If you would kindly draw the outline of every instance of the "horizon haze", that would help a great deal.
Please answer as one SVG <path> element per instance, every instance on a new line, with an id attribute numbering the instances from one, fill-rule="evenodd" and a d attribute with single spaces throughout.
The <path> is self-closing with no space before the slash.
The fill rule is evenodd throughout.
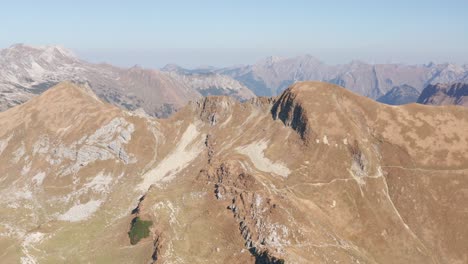
<path id="1" fill-rule="evenodd" d="M 267 56 L 283 56 L 288 57 L 309 54 L 328 64 L 344 64 L 356 59 L 369 63 L 394 63 L 417 64 L 450 62 L 460 64 L 468 64 L 468 35 L 464 34 L 468 19 L 465 15 L 468 5 L 465 1 L 413 1 L 409 3 L 402 1 L 366 1 L 357 6 L 343 1 L 290 1 L 286 3 L 266 1 L 257 1 L 253 3 L 246 1 L 227 2 L 205 1 L 194 3 L 190 1 L 141 1 L 137 4 L 109 1 L 72 3 L 60 1 L 44 1 L 39 5 L 29 0 L 3 4 L 3 22 L 9 26 L 0 28 L 0 48 L 6 48 L 16 43 L 23 43 L 34 46 L 51 45 L 60 45 L 72 50 L 80 57 L 92 62 L 104 62 L 125 67 L 138 64 L 144 67 L 159 68 L 171 63 L 190 68 L 206 65 L 219 67 L 242 64 L 251 64 Z"/>

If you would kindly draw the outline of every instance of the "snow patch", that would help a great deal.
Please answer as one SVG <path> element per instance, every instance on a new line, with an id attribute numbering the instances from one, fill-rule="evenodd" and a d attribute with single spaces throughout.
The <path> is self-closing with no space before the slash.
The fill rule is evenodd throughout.
<path id="1" fill-rule="evenodd" d="M 98 200 L 92 200 L 84 204 L 78 204 L 72 207 L 66 212 L 58 217 L 57 219 L 63 221 L 76 222 L 88 219 L 93 214 L 95 213 L 102 203 L 102 201 Z"/>
<path id="2" fill-rule="evenodd" d="M 263 200 L 261 196 L 257 194 L 255 194 L 255 205 L 257 208 L 261 206 L 259 205 L 261 205 Z"/>
<path id="3" fill-rule="evenodd" d="M 1 140 L 0 141 L 0 155 L 1 155 L 8 145 L 8 144 L 12 137 L 12 135 L 11 135 L 5 139 Z"/>
<path id="4" fill-rule="evenodd" d="M 167 156 L 153 169 L 143 175 L 143 182 L 139 184 L 137 188 L 142 191 L 146 191 L 152 184 L 169 181 L 173 179 L 177 173 L 183 169 L 201 153 L 203 149 L 203 140 L 201 140 L 194 142 L 199 135 L 200 134 L 195 125 L 190 124 L 178 142 L 178 143 L 174 150 Z"/>
<path id="5" fill-rule="evenodd" d="M 48 152 L 50 144 L 49 142 L 49 138 L 46 136 L 41 136 L 38 141 L 35 142 L 33 146 L 33 155 L 40 154 L 45 154 Z"/>
<path id="6" fill-rule="evenodd" d="M 255 167 L 259 170 L 264 172 L 273 173 L 281 176 L 286 177 L 290 174 L 290 170 L 284 164 L 280 163 L 275 163 L 270 160 L 266 157 L 264 153 L 268 146 L 268 142 L 264 141 L 259 141 L 248 145 L 236 148 L 236 151 L 240 153 L 249 157 Z"/>
<path id="7" fill-rule="evenodd" d="M 24 189 L 23 187 L 23 190 L 18 190 L 14 193 L 15 201 L 20 200 L 32 200 L 33 196 L 31 191 L 28 189 Z"/>
<path id="8" fill-rule="evenodd" d="M 45 73 L 44 67 L 43 69 L 37 62 L 33 61 L 32 61 L 29 69 L 27 68 L 25 68 L 26 71 L 32 79 L 41 79 L 43 74 Z"/>
<path id="9" fill-rule="evenodd" d="M 109 187 L 112 181 L 112 177 L 109 175 L 104 175 L 101 171 L 98 175 L 93 178 L 90 182 L 85 184 L 84 188 L 93 190 L 93 191 L 101 193 L 107 193 L 109 189 Z"/>
<path id="10" fill-rule="evenodd" d="M 44 172 L 40 172 L 38 173 L 34 176 L 33 176 L 32 180 L 35 184 L 35 185 L 39 186 L 42 185 L 43 182 L 45 178 L 46 174 Z"/>
<path id="11" fill-rule="evenodd" d="M 29 162 L 24 165 L 21 171 L 21 175 L 24 176 L 28 174 L 31 169 L 32 163 L 30 160 Z"/>
<path id="12" fill-rule="evenodd" d="M 343 140 L 343 144 L 346 145 L 348 145 L 348 141 L 347 138 L 344 138 Z"/>
<path id="13" fill-rule="evenodd" d="M 36 259 L 31 255 L 29 251 L 32 249 L 36 249 L 33 245 L 40 243 L 43 239 L 45 235 L 43 233 L 39 232 L 35 232 L 27 235 L 26 236 L 22 243 L 22 251 L 24 255 L 24 256 L 21 257 L 20 262 L 22 264 L 34 264 L 38 263 Z"/>
<path id="14" fill-rule="evenodd" d="M 13 154 L 13 162 L 16 163 L 24 156 L 26 150 L 25 149 L 25 145 L 23 141 L 21 145 Z"/>
<path id="15" fill-rule="evenodd" d="M 324 135 L 323 138 L 323 143 L 327 145 L 329 145 L 329 143 L 328 139 L 326 135 Z"/>

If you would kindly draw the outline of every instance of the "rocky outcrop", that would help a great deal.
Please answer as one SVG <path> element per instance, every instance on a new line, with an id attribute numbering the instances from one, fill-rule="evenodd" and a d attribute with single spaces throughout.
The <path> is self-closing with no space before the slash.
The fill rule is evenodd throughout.
<path id="1" fill-rule="evenodd" d="M 308 138 L 308 134 L 312 131 L 308 124 L 308 116 L 305 109 L 302 106 L 298 100 L 295 100 L 296 95 L 290 91 L 293 88 L 289 88 L 277 99 L 272 108 L 271 111 L 273 118 L 281 120 L 286 126 L 290 126 L 292 128 L 307 142 Z"/>
<path id="2" fill-rule="evenodd" d="M 212 167 L 206 171 L 202 171 L 200 177 L 204 177 L 209 183 L 214 183 L 214 193 L 216 198 L 221 202 L 228 204 L 226 208 L 231 211 L 235 219 L 239 226 L 239 231 L 245 242 L 246 247 L 256 259 L 256 263 L 282 263 L 280 258 L 275 257 L 271 252 L 276 252 L 281 254 L 284 244 L 287 244 L 288 230 L 286 226 L 282 226 L 274 222 L 275 211 L 280 210 L 274 200 L 265 195 L 261 189 L 261 184 L 251 175 L 241 170 L 238 164 L 232 162 L 223 163 L 216 168 Z"/>
<path id="3" fill-rule="evenodd" d="M 208 122 L 211 126 L 215 126 L 216 124 L 224 122 L 227 119 L 233 114 L 233 105 L 236 103 L 234 99 L 227 97 L 215 96 L 204 98 L 195 102 L 194 104 L 198 108 L 197 112 L 199 112 L 200 119 L 205 122 Z"/>
<path id="4" fill-rule="evenodd" d="M 421 104 L 432 105 L 455 105 L 468 106 L 468 83 L 462 83 L 444 84 L 440 83 L 433 85 L 428 85 L 422 92 L 417 102 Z"/>

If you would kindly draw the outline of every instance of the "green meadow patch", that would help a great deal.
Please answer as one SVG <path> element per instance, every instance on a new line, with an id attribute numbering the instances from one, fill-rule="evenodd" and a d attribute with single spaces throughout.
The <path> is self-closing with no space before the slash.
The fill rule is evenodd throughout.
<path id="1" fill-rule="evenodd" d="M 128 233 L 130 240 L 131 244 L 133 245 L 137 244 L 140 240 L 149 236 L 150 231 L 149 229 L 152 224 L 152 221 L 148 221 L 142 220 L 138 217 L 135 217 L 132 221 L 131 227 L 129 232 Z"/>

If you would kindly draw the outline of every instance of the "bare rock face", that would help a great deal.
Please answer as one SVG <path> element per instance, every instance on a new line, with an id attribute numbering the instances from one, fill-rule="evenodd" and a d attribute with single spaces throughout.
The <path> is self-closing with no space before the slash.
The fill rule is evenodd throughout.
<path id="1" fill-rule="evenodd" d="M 464 83 L 442 84 L 440 83 L 435 85 L 428 85 L 422 92 L 420 96 L 417 101 L 418 103 L 430 105 L 455 105 L 468 106 L 468 83 Z"/>
<path id="2" fill-rule="evenodd" d="M 281 120 L 287 126 L 289 126 L 298 132 L 303 139 L 308 143 L 308 134 L 311 132 L 306 111 L 303 107 L 299 100 L 296 99 L 296 93 L 291 92 L 292 88 L 290 88 L 284 92 L 275 103 L 273 106 L 272 111 L 273 118 Z"/>
<path id="3" fill-rule="evenodd" d="M 275 217 L 281 217 L 281 213 L 276 212 L 284 210 L 266 193 L 262 191 L 261 184 L 251 175 L 242 171 L 239 165 L 232 162 L 230 163 L 222 163 L 216 170 L 212 170 L 207 172 L 203 171 L 201 173 L 206 175 L 209 183 L 214 182 L 214 191 L 215 195 L 218 200 L 227 200 L 232 202 L 227 207 L 232 213 L 239 226 L 239 231 L 245 242 L 245 245 L 257 261 L 263 261 L 267 263 L 281 263 L 282 259 L 275 257 L 275 252 L 281 252 L 284 246 L 289 243 L 285 239 L 288 235 L 288 227 L 277 224 Z"/>
<path id="4" fill-rule="evenodd" d="M 22 105 L 0 113 L 0 192 L 4 198 L 0 203 L 0 248 L 4 249 L 2 259 L 7 262 L 59 262 L 65 259 L 70 262 L 133 263 L 466 263 L 468 238 L 466 202 L 468 151 L 468 110 L 461 107 L 431 107 L 415 104 L 396 107 L 380 104 L 335 85 L 318 82 L 303 82 L 290 86 L 279 98 L 256 98 L 242 103 L 229 97 L 209 97 L 192 102 L 167 119 L 154 119 L 126 112 L 96 99 L 71 83 L 63 83 Z M 142 237 L 132 246 L 128 234 L 137 218 L 152 224 L 146 229 L 133 231 Z"/>

